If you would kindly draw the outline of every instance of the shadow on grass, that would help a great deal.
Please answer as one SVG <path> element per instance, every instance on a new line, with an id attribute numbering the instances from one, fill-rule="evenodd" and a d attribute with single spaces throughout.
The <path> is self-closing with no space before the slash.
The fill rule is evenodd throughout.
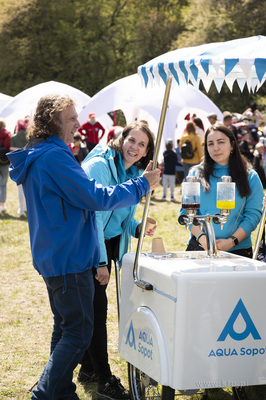
<path id="1" fill-rule="evenodd" d="M 20 216 L 19 215 L 17 216 L 12 215 L 7 213 L 8 212 L 5 212 L 0 214 L 0 220 L 14 220 L 23 221 L 27 221 L 27 217 L 26 215 Z"/>

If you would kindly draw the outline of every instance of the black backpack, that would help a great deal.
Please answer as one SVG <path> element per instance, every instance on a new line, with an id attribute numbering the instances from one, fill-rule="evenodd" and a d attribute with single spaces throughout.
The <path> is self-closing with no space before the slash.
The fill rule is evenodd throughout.
<path id="1" fill-rule="evenodd" d="M 4 142 L 5 138 L 4 138 L 1 144 L 0 149 L 0 165 L 5 165 L 9 164 L 9 160 L 7 156 L 5 155 L 9 152 L 9 148 L 8 151 L 5 146 L 4 148 Z"/>
<path id="2" fill-rule="evenodd" d="M 187 140 L 181 147 L 181 157 L 184 159 L 192 159 L 194 156 L 194 151 L 191 142 Z"/>

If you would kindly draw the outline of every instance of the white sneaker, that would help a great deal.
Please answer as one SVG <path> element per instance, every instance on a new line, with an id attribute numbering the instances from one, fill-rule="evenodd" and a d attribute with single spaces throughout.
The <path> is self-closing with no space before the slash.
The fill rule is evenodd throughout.
<path id="1" fill-rule="evenodd" d="M 0 205 L 0 212 L 8 210 L 7 209 L 7 208 L 5 204 L 1 204 L 3 205 Z"/>
<path id="2" fill-rule="evenodd" d="M 24 216 L 25 214 L 25 210 L 24 212 L 20 209 L 18 209 L 17 214 L 20 216 Z"/>

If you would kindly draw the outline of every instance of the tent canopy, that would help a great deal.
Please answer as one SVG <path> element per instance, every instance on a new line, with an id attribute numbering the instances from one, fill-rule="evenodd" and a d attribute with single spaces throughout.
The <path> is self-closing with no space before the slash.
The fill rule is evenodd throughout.
<path id="1" fill-rule="evenodd" d="M 0 117 L 6 121 L 7 129 L 11 132 L 13 132 L 18 120 L 23 118 L 28 115 L 33 115 L 39 100 L 42 96 L 52 94 L 59 94 L 63 95 L 67 94 L 75 101 L 77 112 L 80 112 L 85 105 L 90 100 L 90 96 L 73 87 L 63 83 L 52 81 L 42 83 L 27 89 L 18 94 L 7 103 L 0 109 Z M 108 122 L 108 127 L 111 126 L 111 119 L 107 116 L 104 117 L 103 126 Z"/>
<path id="2" fill-rule="evenodd" d="M 249 90 L 258 90 L 265 80 L 266 64 L 266 36 L 253 36 L 253 37 L 238 39 L 225 42 L 219 42 L 206 44 L 194 47 L 184 48 L 175 50 L 157 57 L 143 65 L 138 67 L 138 72 L 146 86 L 154 81 L 158 83 L 162 82 L 166 83 L 167 75 L 172 75 L 175 80 L 178 84 L 191 82 L 197 88 L 201 79 L 207 92 L 213 81 L 220 92 L 224 80 L 231 91 L 232 91 L 233 84 L 236 80 L 241 91 L 246 83 Z"/>
<path id="3" fill-rule="evenodd" d="M 0 93 L 0 110 L 8 103 L 13 99 L 13 97 L 8 95 L 6 95 L 2 93 Z"/>
<path id="4" fill-rule="evenodd" d="M 162 104 L 163 100 L 164 90 L 163 86 L 144 88 L 137 74 L 123 78 L 106 87 L 92 97 L 86 106 L 79 114 L 79 119 L 81 123 L 87 119 L 89 112 L 95 112 L 97 118 L 108 112 L 121 109 L 124 113 L 127 124 L 136 120 L 144 119 L 148 121 L 153 132 L 157 133 Z M 222 119 L 222 113 L 214 103 L 205 95 L 191 85 L 173 85 L 169 101 L 164 132 L 164 139 L 171 138 L 174 140 L 180 137 L 185 126 L 185 122 L 184 118 L 187 113 L 195 113 L 204 120 L 205 124 L 208 124 L 206 117 L 208 113 L 216 113 L 218 118 Z"/>

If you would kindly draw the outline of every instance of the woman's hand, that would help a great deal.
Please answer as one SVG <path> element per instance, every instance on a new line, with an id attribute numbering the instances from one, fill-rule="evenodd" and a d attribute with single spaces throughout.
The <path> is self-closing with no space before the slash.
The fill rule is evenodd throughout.
<path id="1" fill-rule="evenodd" d="M 104 267 L 98 267 L 97 270 L 97 274 L 95 275 L 95 279 L 99 281 L 100 285 L 107 285 L 109 281 L 110 276 L 109 273 L 107 266 L 102 266 Z"/>
<path id="2" fill-rule="evenodd" d="M 216 240 L 217 250 L 226 251 L 234 247 L 234 243 L 232 238 L 227 238 L 229 239 L 218 239 Z"/>
<path id="3" fill-rule="evenodd" d="M 153 228 L 149 229 L 145 235 L 152 237 L 154 236 L 155 231 L 157 227 L 157 226 L 156 224 Z"/>

